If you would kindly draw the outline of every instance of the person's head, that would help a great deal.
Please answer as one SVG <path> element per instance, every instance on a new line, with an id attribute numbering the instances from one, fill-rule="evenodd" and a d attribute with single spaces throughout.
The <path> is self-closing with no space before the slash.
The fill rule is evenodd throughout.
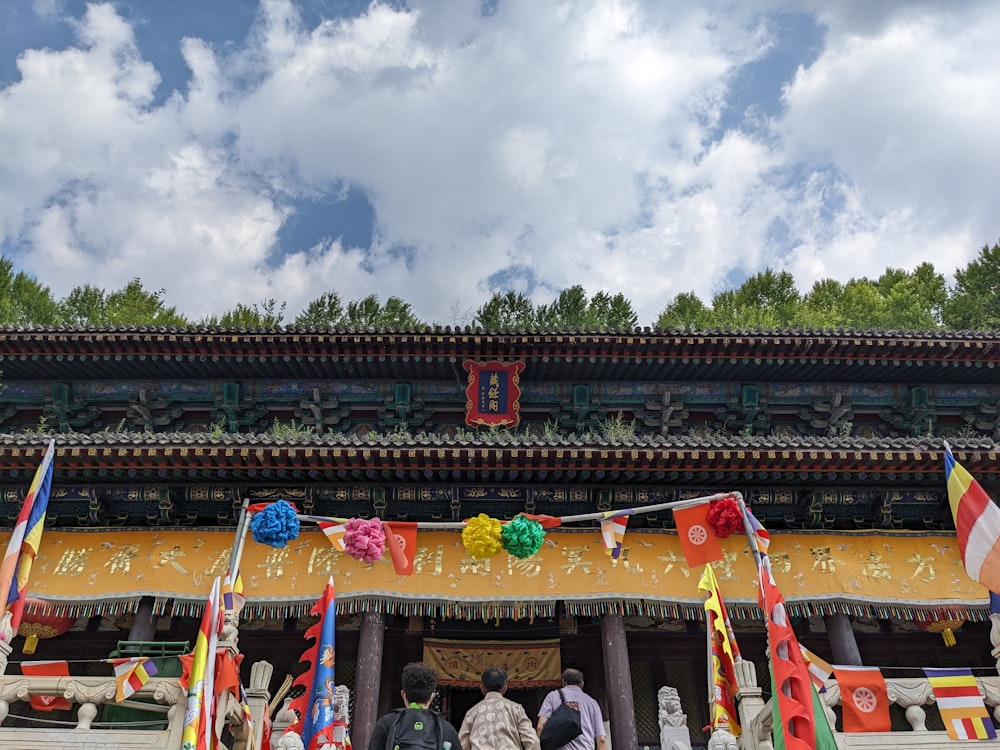
<path id="1" fill-rule="evenodd" d="M 504 670 L 496 667 L 490 667 L 483 672 L 481 680 L 481 688 L 483 693 L 494 692 L 505 692 L 507 681 L 507 676 Z"/>
<path id="2" fill-rule="evenodd" d="M 415 662 L 406 665 L 402 672 L 402 694 L 405 701 L 413 703 L 429 704 L 437 686 L 438 678 L 437 674 L 433 668 L 424 662 Z"/>
<path id="3" fill-rule="evenodd" d="M 574 685 L 582 688 L 584 684 L 584 678 L 583 673 L 579 670 L 571 668 L 567 668 L 562 673 L 561 677 L 563 685 Z"/>

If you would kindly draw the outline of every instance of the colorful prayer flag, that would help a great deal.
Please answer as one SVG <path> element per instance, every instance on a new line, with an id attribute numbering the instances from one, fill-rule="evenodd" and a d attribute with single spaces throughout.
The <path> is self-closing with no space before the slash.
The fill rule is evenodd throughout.
<path id="1" fill-rule="evenodd" d="M 241 575 L 238 571 L 234 581 L 231 575 L 231 572 L 227 569 L 222 585 L 222 604 L 224 611 L 234 611 L 238 613 L 241 611 L 245 603 L 244 589 Z"/>
<path id="2" fill-rule="evenodd" d="M 891 720 L 887 690 L 883 676 L 878 668 L 872 667 L 834 665 L 834 670 L 840 689 L 843 712 L 843 725 L 845 733 L 868 732 L 891 732 Z"/>
<path id="3" fill-rule="evenodd" d="M 288 729 L 296 728 L 301 724 L 300 734 L 305 750 L 316 750 L 323 745 L 333 741 L 335 710 L 335 625 L 336 613 L 334 583 L 331 576 L 320 598 L 311 610 L 312 614 L 320 616 L 320 620 L 306 631 L 305 639 L 316 639 L 316 645 L 309 649 L 303 657 L 312 661 L 311 667 L 293 684 L 305 686 L 308 691 L 291 704 L 299 713 L 300 721 Z"/>
<path id="4" fill-rule="evenodd" d="M 743 505 L 746 519 L 757 544 L 759 554 L 764 555 L 768 554 L 770 542 L 770 535 L 756 518 L 749 507 Z"/>
<path id="5" fill-rule="evenodd" d="M 707 592 L 708 596 L 705 601 L 706 625 L 709 638 L 712 664 L 712 682 L 709 686 L 713 699 L 711 714 L 711 725 L 713 729 L 720 728 L 727 729 L 735 736 L 739 736 L 742 731 L 736 707 L 736 696 L 739 688 L 735 673 L 735 661 L 739 656 L 739 652 L 724 603 L 711 564 L 707 564 L 698 585 L 698 590 Z"/>
<path id="6" fill-rule="evenodd" d="M 996 739 L 996 731 L 988 710 L 985 705 L 977 683 L 970 668 L 923 668 L 932 687 L 941 717 L 951 739 L 956 740 L 979 739 Z"/>
<path id="7" fill-rule="evenodd" d="M 826 691 L 825 682 L 829 678 L 833 671 L 833 666 L 824 660 L 804 646 L 800 644 L 800 648 L 806 663 L 810 677 L 818 693 L 822 693 Z"/>
<path id="8" fill-rule="evenodd" d="M 107 660 L 113 665 L 116 682 L 116 694 L 115 701 L 120 702 L 128 698 L 149 681 L 151 677 L 156 675 L 158 671 L 156 666 L 150 657 L 131 657 L 129 658 L 115 658 Z"/>
<path id="9" fill-rule="evenodd" d="M 182 735 L 182 750 L 211 750 L 215 747 L 213 723 L 215 655 L 218 631 L 220 581 L 216 577 L 201 622 L 194 650 L 194 655 L 190 672 L 185 718 L 185 725 Z"/>
<path id="10" fill-rule="evenodd" d="M 783 738 L 783 748 L 790 750 L 812 750 L 828 746 L 826 734 L 831 731 L 825 716 L 817 716 L 815 712 L 814 691 L 798 642 L 787 616 L 783 597 L 768 569 L 761 567 L 759 578 L 763 607 L 767 624 L 769 653 L 772 672 L 773 699 L 775 706 L 774 738 L 777 744 L 779 736 Z"/>
<path id="11" fill-rule="evenodd" d="M 956 528 L 960 552 L 967 575 L 984 585 L 991 591 L 1000 591 L 1000 509 L 991 499 L 976 480 L 955 460 L 949 445 L 945 442 L 945 470 L 949 502 Z"/>
<path id="12" fill-rule="evenodd" d="M 5 554 L 0 567 L 0 602 L 11 614 L 10 627 L 16 634 L 22 618 L 31 568 L 40 546 L 53 475 L 53 461 L 55 450 L 55 442 L 51 441 L 35 474 L 16 522 Z"/>
<path id="13" fill-rule="evenodd" d="M 393 522 L 383 523 L 386 539 L 386 544 L 389 549 L 396 574 L 402 576 L 412 575 L 416 548 L 417 523 L 413 522 Z"/>
<path id="14" fill-rule="evenodd" d="M 627 524 L 628 520 L 628 514 L 617 514 L 609 511 L 601 521 L 601 532 L 606 554 L 610 555 L 614 559 L 618 559 L 620 556 Z"/>
<path id="15" fill-rule="evenodd" d="M 806 743 L 804 747 L 814 750 L 839 750 L 838 746 L 821 700 L 815 688 L 811 690 L 812 696 L 813 714 L 815 722 L 815 735 L 812 741 Z M 773 742 L 774 750 L 787 750 L 788 746 L 786 742 L 785 735 L 776 729 L 773 733 Z M 782 719 L 779 708 L 779 702 L 772 699 L 772 719 L 773 727 L 782 727 Z M 774 685 L 773 671 L 771 669 L 771 680 Z"/>
<path id="16" fill-rule="evenodd" d="M 317 521 L 317 524 L 323 532 L 330 544 L 340 551 L 345 551 L 344 537 L 346 530 L 346 524 L 338 524 L 327 521 Z"/>
<path id="17" fill-rule="evenodd" d="M 708 520 L 710 504 L 706 502 L 687 508 L 675 509 L 673 513 L 680 542 L 689 568 L 693 568 L 724 559 L 720 542 Z"/>
<path id="18" fill-rule="evenodd" d="M 69 676 L 68 662 L 64 660 L 56 660 L 54 661 L 29 661 L 21 663 L 21 673 L 28 676 Z M 56 696 L 35 695 L 30 697 L 30 705 L 35 710 L 46 712 L 56 710 L 67 710 L 73 708 L 73 703 L 64 697 Z"/>

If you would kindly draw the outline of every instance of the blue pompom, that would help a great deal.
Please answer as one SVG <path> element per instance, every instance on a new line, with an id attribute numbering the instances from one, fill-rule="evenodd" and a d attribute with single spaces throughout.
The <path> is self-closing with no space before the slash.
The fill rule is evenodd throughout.
<path id="1" fill-rule="evenodd" d="M 279 548 L 285 547 L 288 542 L 297 538 L 300 530 L 300 523 L 296 516 L 296 510 L 286 501 L 280 499 L 253 514 L 250 523 L 253 538 L 256 542 Z"/>

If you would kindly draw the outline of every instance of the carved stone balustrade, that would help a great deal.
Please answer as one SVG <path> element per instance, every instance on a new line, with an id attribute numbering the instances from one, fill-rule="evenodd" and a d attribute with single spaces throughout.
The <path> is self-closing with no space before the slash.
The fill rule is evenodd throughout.
<path id="1" fill-rule="evenodd" d="M 904 708 L 911 730 L 883 733 L 845 733 L 837 731 L 832 706 L 841 705 L 841 693 L 837 681 L 832 679 L 826 682 L 826 690 L 820 696 L 839 747 L 861 750 L 881 750 L 888 747 L 917 747 L 932 750 L 953 750 L 955 746 L 946 731 L 929 731 L 926 726 L 926 713 L 924 707 L 936 701 L 929 681 L 924 678 L 886 678 L 888 701 Z M 769 701 L 759 713 L 744 724 L 745 731 L 741 740 L 742 750 L 770 750 L 772 726 L 771 704 Z M 1000 677 L 976 677 L 980 692 L 995 724 L 1000 721 Z M 980 743 L 976 746 L 1000 746 L 1000 742 Z"/>

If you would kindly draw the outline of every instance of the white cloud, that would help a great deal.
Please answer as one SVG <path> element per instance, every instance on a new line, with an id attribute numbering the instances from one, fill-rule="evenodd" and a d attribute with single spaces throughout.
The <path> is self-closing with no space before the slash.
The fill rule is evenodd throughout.
<path id="1" fill-rule="evenodd" d="M 16 261 L 61 295 L 84 281 L 115 289 L 137 275 L 192 318 L 270 297 L 288 300 L 291 315 L 328 288 L 349 300 L 371 293 L 404 297 L 426 319 L 449 323 L 455 309 L 480 305 L 491 292 L 487 279 L 503 271 L 519 285 L 531 274 L 540 302 L 573 283 L 628 295 L 648 325 L 674 294 L 692 289 L 707 298 L 732 276 L 769 266 L 790 268 L 804 288 L 817 278 L 879 274 L 887 264 L 908 267 L 927 259 L 949 273 L 998 234 L 993 216 L 1000 180 L 991 169 L 1000 148 L 992 135 L 1000 70 L 990 44 L 1000 30 L 1000 13 L 986 3 L 824 3 L 802 0 L 799 11 L 816 13 L 826 30 L 823 49 L 786 84 L 780 116 L 746 131 L 720 128 L 737 71 L 776 45 L 767 17 L 772 5 L 598 0 L 557 4 L 503 0 L 484 18 L 477 2 L 413 2 L 407 10 L 376 3 L 360 15 L 305 27 L 291 0 L 266 0 L 248 39 L 221 48 L 192 37 L 178 43 L 192 74 L 189 87 L 154 105 L 159 73 L 138 47 L 132 27 L 111 5 L 92 5 L 76 23 L 77 43 L 65 50 L 25 50 L 19 61 L 21 80 L 0 91 L 0 231 L 6 245 L 23 247 Z M 347 248 L 333 237 L 308 248 L 277 248 L 278 232 L 299 199 L 343 192 L 351 184 L 368 194 L 377 214 L 372 248 Z"/>

